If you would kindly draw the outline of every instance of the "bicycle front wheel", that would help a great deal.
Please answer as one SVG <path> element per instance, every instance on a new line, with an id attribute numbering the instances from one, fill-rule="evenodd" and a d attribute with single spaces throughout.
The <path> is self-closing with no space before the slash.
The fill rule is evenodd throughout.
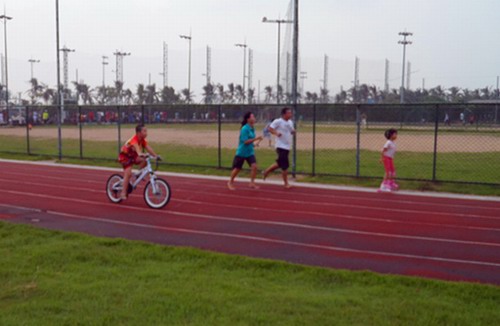
<path id="1" fill-rule="evenodd" d="M 152 208 L 156 209 L 160 209 L 167 205 L 170 199 L 171 195 L 171 190 L 169 184 L 165 180 L 157 178 L 154 182 L 155 183 L 156 193 L 154 190 L 151 181 L 148 182 L 144 190 L 144 198 L 147 205 Z"/>

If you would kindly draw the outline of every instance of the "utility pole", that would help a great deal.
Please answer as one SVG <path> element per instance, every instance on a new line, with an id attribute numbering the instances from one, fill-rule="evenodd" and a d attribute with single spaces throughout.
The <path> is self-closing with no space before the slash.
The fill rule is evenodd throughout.
<path id="1" fill-rule="evenodd" d="M 324 58 L 324 65 L 323 80 L 323 89 L 328 89 L 328 76 L 329 62 L 329 58 L 325 53 Z"/>
<path id="2" fill-rule="evenodd" d="M 106 60 L 108 60 L 108 57 L 106 56 L 102 56 L 102 85 L 103 89 L 104 89 L 106 85 L 105 80 L 105 71 L 106 73 L 105 67 L 110 63 Z"/>
<path id="3" fill-rule="evenodd" d="M 212 84 L 211 83 L 211 49 L 208 45 L 206 51 L 206 85 Z"/>
<path id="4" fill-rule="evenodd" d="M 1 68 L 1 75 L 2 73 L 1 80 L 1 84 L 4 85 L 5 85 L 5 58 L 3 54 L 4 53 L 0 54 Z"/>
<path id="5" fill-rule="evenodd" d="M 406 32 L 400 32 L 398 35 L 403 36 L 403 40 L 398 41 L 398 44 L 402 44 L 403 46 L 403 51 L 402 72 L 402 77 L 400 93 L 400 103 L 403 104 L 404 102 L 404 96 L 405 88 L 404 90 L 405 70 L 406 50 L 406 46 L 411 44 L 413 43 L 406 38 L 413 35 L 413 33 L 405 31 Z"/>
<path id="6" fill-rule="evenodd" d="M 242 88 L 243 86 L 243 93 L 245 97 L 246 91 L 245 85 L 246 73 L 246 56 L 247 50 L 246 52 L 247 47 L 246 40 L 243 44 L 239 43 L 234 45 L 237 47 L 238 47 L 242 48 L 244 52 L 243 71 L 243 83 Z M 243 97 L 243 104 L 245 100 Z"/>
<path id="7" fill-rule="evenodd" d="M 307 80 L 307 72 L 303 71 L 300 72 L 301 87 L 300 94 L 301 94 L 303 98 L 305 94 L 305 90 L 304 83 L 306 78 Z"/>
<path id="8" fill-rule="evenodd" d="M 180 38 L 188 40 L 189 44 L 188 63 L 188 88 L 189 96 L 191 93 L 191 63 L 192 37 L 191 30 L 189 36 L 185 35 L 180 35 Z"/>
<path id="9" fill-rule="evenodd" d="M 248 53 L 249 51 L 248 56 L 249 56 L 248 61 L 248 90 L 250 91 L 253 87 L 253 50 L 249 48 Z M 250 102 L 250 97 L 249 99 L 249 104 Z"/>
<path id="10" fill-rule="evenodd" d="M 31 73 L 30 77 L 31 76 L 30 80 L 33 80 L 34 78 L 34 64 L 36 63 L 40 63 L 40 60 L 37 60 L 32 58 L 27 61 L 30 63 L 31 67 Z"/>
<path id="11" fill-rule="evenodd" d="M 425 83 L 426 81 L 424 77 L 422 80 L 422 90 L 425 90 Z"/>
<path id="12" fill-rule="evenodd" d="M 69 78 L 68 67 L 69 69 L 68 54 L 70 52 L 75 52 L 75 50 L 74 49 L 70 49 L 65 46 L 59 51 L 62 51 L 63 53 L 63 81 L 64 89 L 68 89 L 69 87 Z"/>
<path id="13" fill-rule="evenodd" d="M 116 71 L 115 69 L 116 77 L 116 81 L 123 83 L 123 59 L 125 56 L 129 56 L 132 54 L 130 53 L 118 51 L 116 51 L 112 54 L 114 54 L 116 58 Z"/>
<path id="14" fill-rule="evenodd" d="M 280 97 L 278 93 L 280 86 L 280 52 L 281 32 L 281 24 L 286 23 L 293 23 L 293 21 L 287 20 L 271 20 L 266 18 L 268 17 L 263 17 L 262 22 L 265 23 L 275 23 L 278 25 L 277 56 L 277 88 L 276 86 L 277 94 L 277 104 L 279 104 Z"/>
<path id="15" fill-rule="evenodd" d="M 389 69 L 390 63 L 388 59 L 386 59 L 385 62 L 385 70 L 384 85 L 384 89 L 387 94 L 390 90 L 389 79 Z"/>
<path id="16" fill-rule="evenodd" d="M 410 90 L 411 86 L 411 63 L 412 62 L 408 61 L 407 66 L 407 72 L 406 89 L 409 90 Z"/>
<path id="17" fill-rule="evenodd" d="M 355 57 L 355 65 L 354 82 L 355 98 L 353 98 L 354 102 L 358 102 L 359 98 L 359 93 L 358 95 L 359 87 L 359 67 L 360 61 L 358 57 Z"/>
<path id="18" fill-rule="evenodd" d="M 163 88 L 165 88 L 168 84 L 168 44 L 165 42 L 163 42 L 163 72 L 159 74 L 163 77 Z"/>
<path id="19" fill-rule="evenodd" d="M 8 20 L 12 20 L 13 18 L 6 15 L 6 11 L 4 6 L 4 14 L 0 15 L 0 19 L 3 19 L 4 25 L 4 41 L 5 63 L 5 74 L 6 102 L 6 111 L 7 115 L 6 120 L 8 124 L 8 122 L 10 118 L 9 103 L 9 97 L 8 76 L 8 60 L 7 39 L 7 22 Z"/>

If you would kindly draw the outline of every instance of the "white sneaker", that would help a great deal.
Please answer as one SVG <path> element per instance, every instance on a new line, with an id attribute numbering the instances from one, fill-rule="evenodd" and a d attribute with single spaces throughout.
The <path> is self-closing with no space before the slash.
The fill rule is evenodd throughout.
<path id="1" fill-rule="evenodd" d="M 392 190 L 389 186 L 385 185 L 381 185 L 379 189 L 378 188 L 378 192 L 391 192 Z"/>

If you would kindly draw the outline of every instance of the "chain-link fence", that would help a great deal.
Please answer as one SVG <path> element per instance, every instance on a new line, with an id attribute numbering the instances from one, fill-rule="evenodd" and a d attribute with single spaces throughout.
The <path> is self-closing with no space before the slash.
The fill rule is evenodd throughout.
<path id="1" fill-rule="evenodd" d="M 398 131 L 396 162 L 398 177 L 402 179 L 490 184 L 500 185 L 500 124 L 497 104 L 469 104 L 346 105 L 306 104 L 298 105 L 294 114 L 297 130 L 294 149 L 291 154 L 293 172 L 300 174 L 380 178 L 383 174 L 383 167 L 380 163 L 381 150 L 385 142 L 384 130 L 395 127 Z M 252 111 L 257 118 L 256 133 L 260 135 L 272 120 L 279 117 L 282 105 L 138 105 L 134 106 L 65 106 L 60 117 L 61 127 L 58 126 L 59 110 L 54 106 L 11 107 L 9 122 L 0 127 L 0 152 L 70 158 L 115 160 L 123 143 L 134 134 L 136 124 L 143 123 L 149 126 L 148 139 L 153 148 L 165 158 L 168 164 L 223 168 L 230 168 L 237 145 L 241 121 L 245 112 Z M 256 149 L 257 162 L 262 169 L 273 163 L 276 158 L 273 137 L 266 137 Z"/>

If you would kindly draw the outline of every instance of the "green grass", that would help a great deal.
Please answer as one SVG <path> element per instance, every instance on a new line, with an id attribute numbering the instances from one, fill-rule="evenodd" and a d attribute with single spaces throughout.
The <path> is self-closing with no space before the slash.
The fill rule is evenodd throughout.
<path id="1" fill-rule="evenodd" d="M 382 275 L 369 272 L 354 272 L 308 267 L 284 263 L 211 253 L 193 249 L 175 248 L 118 239 L 105 239 L 76 234 L 42 230 L 33 227 L 0 222 L 0 325 L 7 325 L 213 325 L 353 325 L 497 325 L 500 321 L 500 288 L 486 285 L 437 281 L 409 277 Z"/>

